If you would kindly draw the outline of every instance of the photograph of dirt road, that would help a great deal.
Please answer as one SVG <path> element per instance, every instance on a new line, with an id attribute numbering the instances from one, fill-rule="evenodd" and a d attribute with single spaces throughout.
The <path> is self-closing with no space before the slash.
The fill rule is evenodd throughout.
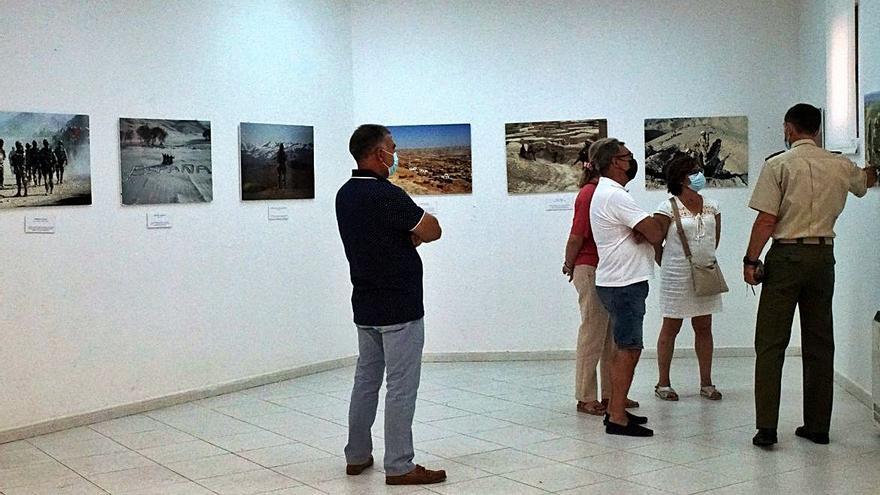
<path id="1" fill-rule="evenodd" d="M 210 122 L 191 120 L 168 120 L 121 118 L 119 127 L 122 200 L 123 205 L 211 202 L 212 198 L 211 133 Z"/>
<path id="2" fill-rule="evenodd" d="M 589 146 L 598 139 L 607 137 L 607 120 L 555 121 L 505 124 L 505 137 L 507 161 L 507 186 L 509 194 L 574 192 L 578 190 L 577 186 Z"/>
<path id="3" fill-rule="evenodd" d="M 0 112 L 0 208 L 79 205 L 90 205 L 92 201 L 90 170 L 90 138 L 89 119 L 88 115 L 17 112 Z"/>
<path id="4" fill-rule="evenodd" d="M 748 119 L 742 115 L 731 117 L 705 117 L 645 119 L 645 161 L 646 189 L 664 189 L 666 185 L 665 176 L 667 164 L 678 154 L 688 154 L 696 158 L 702 167 L 707 181 L 707 187 L 747 187 L 749 166 L 748 153 Z"/>
<path id="5" fill-rule="evenodd" d="M 310 199 L 315 197 L 314 170 L 313 127 L 309 126 L 244 123 L 240 124 L 240 153 L 242 200 Z"/>
<path id="6" fill-rule="evenodd" d="M 448 125 L 425 125 L 391 126 L 389 128 L 395 141 L 399 158 L 399 168 L 397 173 L 389 179 L 412 195 L 467 194 L 472 193 L 472 174 L 470 124 L 450 124 Z"/>

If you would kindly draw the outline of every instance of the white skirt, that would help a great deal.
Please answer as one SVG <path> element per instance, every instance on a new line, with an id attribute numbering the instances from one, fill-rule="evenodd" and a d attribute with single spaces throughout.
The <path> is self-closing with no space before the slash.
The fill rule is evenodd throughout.
<path id="1" fill-rule="evenodd" d="M 722 311 L 722 301 L 720 295 L 706 296 L 697 296 L 694 292 L 690 266 L 686 258 L 668 257 L 660 268 L 660 295 L 659 299 L 660 307 L 663 317 L 681 319 L 712 314 Z"/>

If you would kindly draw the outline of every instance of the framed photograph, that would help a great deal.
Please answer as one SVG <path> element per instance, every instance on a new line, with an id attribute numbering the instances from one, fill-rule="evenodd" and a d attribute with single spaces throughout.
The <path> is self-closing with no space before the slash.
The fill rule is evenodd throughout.
<path id="1" fill-rule="evenodd" d="M 78 205 L 90 205 L 92 201 L 90 170 L 90 139 L 89 116 L 80 114 L 32 113 L 27 112 L 0 112 L 0 208 Z"/>
<path id="2" fill-rule="evenodd" d="M 742 115 L 729 117 L 698 117 L 651 119 L 645 119 L 645 161 L 646 189 L 662 189 L 666 187 L 666 166 L 676 155 L 684 153 L 695 157 L 702 167 L 707 181 L 707 187 L 747 187 L 749 167 L 748 152 L 748 119 Z"/>
<path id="3" fill-rule="evenodd" d="M 472 192 L 472 169 L 470 124 L 446 124 L 442 125 L 420 125 L 388 126 L 397 146 L 399 161 L 398 172 L 389 179 L 412 195 L 468 194 Z"/>
<path id="4" fill-rule="evenodd" d="M 865 157 L 866 164 L 870 164 L 876 166 L 880 166 L 880 91 L 876 92 L 865 94 L 864 109 L 865 115 L 864 119 L 865 127 L 864 135 Z"/>
<path id="5" fill-rule="evenodd" d="M 203 203 L 212 201 L 211 129 L 209 121 L 121 118 L 119 123 L 120 157 L 122 200 L 123 205 L 183 203 Z"/>
<path id="6" fill-rule="evenodd" d="M 315 197 L 313 127 L 309 126 L 251 123 L 240 123 L 240 136 L 241 198 L 248 200 L 310 199 Z"/>
<path id="7" fill-rule="evenodd" d="M 607 119 L 556 121 L 505 124 L 505 138 L 507 162 L 507 186 L 509 194 L 574 192 L 578 190 L 577 186 L 583 170 L 583 164 L 587 161 L 589 147 L 597 140 L 607 137 Z"/>

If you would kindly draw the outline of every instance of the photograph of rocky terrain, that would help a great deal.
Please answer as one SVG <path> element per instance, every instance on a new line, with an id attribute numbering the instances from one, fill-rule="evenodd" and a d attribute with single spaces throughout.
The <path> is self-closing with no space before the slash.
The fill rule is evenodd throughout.
<path id="1" fill-rule="evenodd" d="M 212 198 L 211 137 L 210 121 L 121 118 L 119 126 L 122 203 L 126 205 L 145 204 L 190 203 L 210 202 Z"/>
<path id="2" fill-rule="evenodd" d="M 507 186 L 509 194 L 576 192 L 583 164 L 587 159 L 587 152 L 591 144 L 599 139 L 607 137 L 607 120 L 596 120 L 555 121 L 522 123 L 509 123 L 505 125 L 505 138 L 507 162 Z"/>
<path id="3" fill-rule="evenodd" d="M 707 181 L 707 187 L 747 187 L 749 166 L 748 153 L 748 119 L 742 115 L 731 117 L 705 117 L 650 119 L 645 119 L 645 163 L 646 189 L 664 189 L 666 185 L 665 176 L 667 163 L 678 154 L 684 153 L 695 157 L 702 167 Z"/>
<path id="4" fill-rule="evenodd" d="M 309 126 L 248 123 L 242 123 L 240 127 L 240 155 L 242 200 L 310 199 L 315 197 L 313 127 Z"/>
<path id="5" fill-rule="evenodd" d="M 399 159 L 399 170 L 389 180 L 413 195 L 467 194 L 472 192 L 471 137 L 469 124 L 449 124 L 447 125 L 414 125 L 389 127 L 397 147 Z"/>

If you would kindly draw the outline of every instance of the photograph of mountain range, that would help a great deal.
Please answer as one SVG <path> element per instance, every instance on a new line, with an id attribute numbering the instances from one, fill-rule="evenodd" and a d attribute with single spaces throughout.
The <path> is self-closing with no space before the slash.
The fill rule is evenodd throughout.
<path id="1" fill-rule="evenodd" d="M 309 126 L 251 123 L 241 123 L 240 131 L 241 200 L 311 199 L 315 197 L 313 127 Z"/>

